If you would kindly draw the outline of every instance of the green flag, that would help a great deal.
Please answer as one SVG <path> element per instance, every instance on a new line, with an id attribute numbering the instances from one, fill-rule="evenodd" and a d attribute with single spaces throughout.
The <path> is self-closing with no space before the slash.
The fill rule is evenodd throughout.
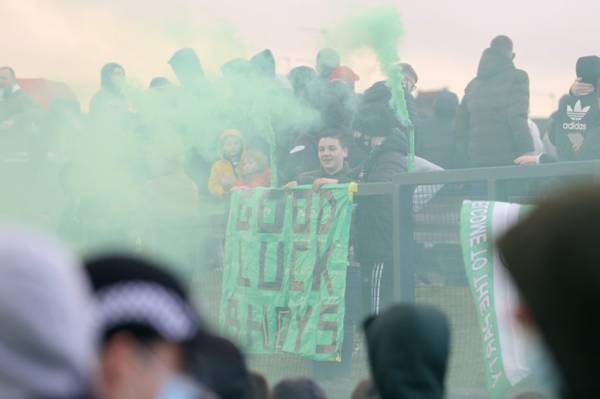
<path id="1" fill-rule="evenodd" d="M 352 200 L 346 185 L 333 185 L 316 192 L 307 187 L 288 190 L 262 188 L 233 192 L 226 237 L 220 322 L 224 332 L 237 339 L 250 353 L 294 353 L 314 360 L 331 361 L 339 360 L 342 345 L 345 303 L 346 271 L 348 263 L 349 232 L 352 213 Z"/>
<path id="2" fill-rule="evenodd" d="M 494 243 L 505 231 L 516 223 L 530 210 L 530 206 L 502 202 L 480 201 L 463 201 L 461 213 L 461 240 L 466 274 L 478 315 L 482 341 L 486 380 L 489 397 L 494 399 L 507 397 L 508 393 L 518 392 L 519 386 L 527 382 L 527 378 L 531 373 L 527 358 L 527 342 L 524 333 L 514 317 L 518 305 L 518 294 L 497 252 Z"/>

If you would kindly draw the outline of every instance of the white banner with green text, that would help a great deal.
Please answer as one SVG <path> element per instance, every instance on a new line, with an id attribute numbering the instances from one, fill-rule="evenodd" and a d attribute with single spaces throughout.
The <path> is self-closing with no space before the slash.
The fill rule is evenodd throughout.
<path id="1" fill-rule="evenodd" d="M 516 321 L 515 316 L 518 304 L 518 294 L 496 250 L 494 243 L 505 231 L 515 224 L 530 207 L 511 203 L 484 201 L 463 201 L 461 213 L 461 243 L 466 273 L 478 316 L 482 339 L 487 388 L 491 398 L 502 398 L 530 374 L 526 357 L 526 336 Z"/>

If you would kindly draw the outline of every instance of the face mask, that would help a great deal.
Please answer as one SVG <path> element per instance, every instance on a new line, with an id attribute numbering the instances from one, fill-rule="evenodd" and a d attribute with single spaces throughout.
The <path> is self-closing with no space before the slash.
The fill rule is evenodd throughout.
<path id="1" fill-rule="evenodd" d="M 156 399 L 199 399 L 206 398 L 207 396 L 199 384 L 197 384 L 191 379 L 181 375 L 173 375 L 164 385 Z"/>

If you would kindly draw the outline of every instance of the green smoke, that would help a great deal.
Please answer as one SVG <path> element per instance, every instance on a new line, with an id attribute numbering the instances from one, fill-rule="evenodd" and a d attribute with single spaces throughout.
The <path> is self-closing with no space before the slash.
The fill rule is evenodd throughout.
<path id="1" fill-rule="evenodd" d="M 376 56 L 382 71 L 387 79 L 387 83 L 392 95 L 392 105 L 400 122 L 409 130 L 409 154 L 408 165 L 409 171 L 414 170 L 414 129 L 408 111 L 402 84 L 402 71 L 399 62 L 398 47 L 404 35 L 404 29 L 398 9 L 394 7 L 375 7 L 367 9 L 363 9 L 341 22 L 339 26 L 330 33 L 329 41 L 331 46 L 350 52 L 366 48 L 372 50 Z"/>
<path id="2" fill-rule="evenodd" d="M 0 215 L 5 220 L 36 225 L 56 232 L 80 252 L 87 253 L 114 247 L 139 251 L 165 259 L 189 278 L 191 266 L 206 258 L 199 249 L 220 214 L 224 214 L 228 198 L 216 199 L 206 194 L 206 180 L 194 180 L 195 165 L 201 160 L 206 174 L 212 163 L 219 158 L 218 141 L 223 130 L 233 128 L 240 130 L 248 141 L 266 142 L 265 155 L 275 158 L 277 149 L 287 147 L 295 134 L 306 131 L 318 122 L 316 113 L 297 100 L 290 89 L 277 78 L 264 76 L 247 60 L 247 68 L 217 76 L 201 76 L 190 86 L 175 84 L 159 88 L 147 89 L 129 78 L 122 91 L 129 105 L 127 112 L 109 112 L 74 115 L 68 118 L 48 112 L 38 122 L 38 132 L 27 135 L 23 132 L 5 132 L 2 137 L 2 154 L 10 163 L 2 168 L 3 184 Z M 232 42 L 232 32 L 225 28 L 221 42 Z M 40 137 L 48 138 L 46 145 L 40 145 Z"/>

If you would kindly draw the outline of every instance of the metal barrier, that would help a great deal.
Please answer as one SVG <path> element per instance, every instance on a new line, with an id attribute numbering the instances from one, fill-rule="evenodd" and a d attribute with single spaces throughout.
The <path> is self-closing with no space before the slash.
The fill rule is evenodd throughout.
<path id="1" fill-rule="evenodd" d="M 357 196 L 390 195 L 393 201 L 390 216 L 393 222 L 394 300 L 402 302 L 413 302 L 433 304 L 448 313 L 453 333 L 452 355 L 449 373 L 449 397 L 486 397 L 480 334 L 475 308 L 468 286 L 462 256 L 460 240 L 460 212 L 463 200 L 477 200 L 502 201 L 532 204 L 544 197 L 555 195 L 557 191 L 573 184 L 591 184 L 599 182 L 600 170 L 600 161 L 587 161 L 528 166 L 513 166 L 490 168 L 453 170 L 425 173 L 401 174 L 392 183 L 360 184 Z"/>
<path id="2" fill-rule="evenodd" d="M 397 274 L 394 279 L 395 285 L 395 298 L 400 301 L 411 301 L 414 296 L 414 290 L 405 278 L 411 274 L 410 266 L 400 260 L 409 258 L 405 251 L 410 251 L 410 233 L 405 226 L 413 224 L 415 206 L 413 194 L 417 186 L 446 186 L 450 184 L 463 184 L 484 183 L 485 194 L 477 196 L 477 200 L 484 198 L 490 201 L 505 201 L 509 200 L 511 192 L 510 182 L 577 177 L 577 183 L 582 178 L 596 182 L 600 180 L 600 161 L 595 161 L 556 163 L 530 166 L 509 166 L 490 168 L 448 170 L 424 173 L 399 174 L 392 183 L 383 183 L 359 184 L 358 196 L 380 195 L 384 194 L 392 196 L 392 220 L 396 221 L 393 225 L 393 242 L 398 244 L 394 246 L 393 257 L 394 270 Z M 473 197 L 473 193 L 465 192 L 464 199 L 469 199 Z M 435 198 L 437 193 L 433 193 L 431 201 Z"/>

